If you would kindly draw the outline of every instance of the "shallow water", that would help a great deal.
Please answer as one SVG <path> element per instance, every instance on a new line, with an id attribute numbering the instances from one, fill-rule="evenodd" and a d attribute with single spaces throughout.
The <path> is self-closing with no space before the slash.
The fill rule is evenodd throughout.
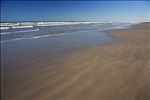
<path id="1" fill-rule="evenodd" d="M 14 54 L 18 53 L 18 50 L 25 51 L 23 52 L 31 51 L 33 52 L 34 50 L 43 49 L 50 49 L 49 53 L 50 52 L 55 52 L 63 50 L 75 49 L 84 47 L 92 45 L 94 45 L 102 43 L 106 43 L 113 42 L 114 40 L 114 39 L 106 34 L 107 33 L 101 32 L 93 31 L 91 32 L 76 32 L 61 34 L 51 36 L 47 37 L 31 39 L 24 39 L 17 41 L 13 41 L 9 42 L 1 43 L 1 47 L 4 52 L 2 53 L 6 54 L 10 54 L 7 52 L 12 52 L 12 54 Z"/>

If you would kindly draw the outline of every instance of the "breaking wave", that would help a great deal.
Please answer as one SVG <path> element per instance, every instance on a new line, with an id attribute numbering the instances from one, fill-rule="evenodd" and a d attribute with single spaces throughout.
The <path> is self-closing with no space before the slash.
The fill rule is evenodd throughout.
<path id="1" fill-rule="evenodd" d="M 19 33 L 26 32 L 30 32 L 39 31 L 39 29 L 34 29 L 32 30 L 26 30 L 20 31 L 10 32 L 6 32 L 0 33 L 2 35 L 8 34 Z"/>

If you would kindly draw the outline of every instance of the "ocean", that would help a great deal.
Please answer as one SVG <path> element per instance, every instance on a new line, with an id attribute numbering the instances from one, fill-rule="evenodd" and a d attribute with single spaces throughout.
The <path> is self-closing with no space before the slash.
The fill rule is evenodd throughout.
<path id="1" fill-rule="evenodd" d="M 15 41 L 25 39 L 34 39 L 46 37 L 51 36 L 61 35 L 65 35 L 74 32 L 86 32 L 101 31 L 109 29 L 118 28 L 122 28 L 131 26 L 131 23 L 120 23 L 102 22 L 3 22 L 3 23 L 1 21 L 0 29 L 0 33 L 1 39 L 0 41 L 1 43 Z"/>

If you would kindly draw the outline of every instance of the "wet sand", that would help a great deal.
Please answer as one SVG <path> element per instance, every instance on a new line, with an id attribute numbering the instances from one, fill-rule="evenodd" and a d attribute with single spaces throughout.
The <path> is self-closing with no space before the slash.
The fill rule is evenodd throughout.
<path id="1" fill-rule="evenodd" d="M 44 48 L 42 53 L 38 54 L 41 49 L 40 44 L 37 50 L 36 47 L 30 48 L 32 52 L 24 51 L 24 54 L 17 54 L 22 56 L 19 56 L 14 59 L 10 57 L 5 57 L 2 61 L 2 72 L 1 76 L 2 88 L 1 86 L 3 100 L 150 100 L 150 72 L 149 47 L 150 41 L 149 43 L 150 34 L 149 30 L 150 26 L 150 23 L 145 23 L 136 25 L 131 28 L 125 29 L 115 29 L 104 31 L 117 40 L 115 42 L 111 43 L 96 45 L 91 46 L 83 50 L 66 53 L 62 53 L 54 56 L 48 55 L 49 49 Z"/>

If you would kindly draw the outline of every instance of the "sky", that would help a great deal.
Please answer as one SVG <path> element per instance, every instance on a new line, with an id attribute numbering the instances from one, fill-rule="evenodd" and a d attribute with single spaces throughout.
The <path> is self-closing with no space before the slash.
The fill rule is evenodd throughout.
<path id="1" fill-rule="evenodd" d="M 149 8 L 150 2 L 146 1 L 8 1 L 4 0 L 6 1 L 1 1 L 1 21 L 110 21 L 129 22 L 138 22 L 149 21 L 150 13 L 150 6 Z"/>

